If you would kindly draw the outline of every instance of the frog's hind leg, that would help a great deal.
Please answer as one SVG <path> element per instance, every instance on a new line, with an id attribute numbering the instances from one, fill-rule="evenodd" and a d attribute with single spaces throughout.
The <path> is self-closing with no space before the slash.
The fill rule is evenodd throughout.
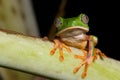
<path id="1" fill-rule="evenodd" d="M 96 48 L 94 50 L 94 56 L 93 61 L 94 61 L 99 58 L 98 57 L 99 55 L 100 59 L 102 59 L 102 60 L 107 57 L 104 53 L 102 53 L 100 49 Z"/>
<path id="2" fill-rule="evenodd" d="M 71 52 L 71 49 L 59 40 L 57 39 L 55 39 L 54 42 L 54 47 L 50 52 L 51 55 L 55 55 L 54 54 L 57 49 L 59 49 L 60 55 L 59 60 L 62 62 L 64 59 L 63 52 L 63 48 L 64 48 L 69 52 Z"/>

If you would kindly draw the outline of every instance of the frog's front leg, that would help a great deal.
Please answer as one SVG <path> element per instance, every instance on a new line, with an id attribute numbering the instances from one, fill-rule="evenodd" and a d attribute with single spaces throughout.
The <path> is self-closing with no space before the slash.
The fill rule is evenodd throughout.
<path id="1" fill-rule="evenodd" d="M 54 42 L 54 47 L 50 52 L 51 55 L 55 55 L 54 54 L 57 49 L 59 49 L 60 56 L 59 59 L 61 62 L 64 60 L 63 52 L 63 48 L 64 48 L 69 52 L 71 52 L 71 49 L 59 40 L 57 39 L 55 39 Z"/>
<path id="2" fill-rule="evenodd" d="M 74 67 L 74 71 L 72 72 L 77 73 L 80 68 L 84 65 L 85 65 L 85 66 L 84 70 L 82 74 L 82 78 L 85 78 L 87 74 L 88 69 L 91 63 L 95 60 L 96 60 L 98 55 L 100 55 L 101 58 L 102 56 L 102 58 L 106 56 L 98 49 L 94 48 L 95 44 L 94 46 L 94 40 L 93 36 L 88 36 L 88 48 L 87 55 L 83 56 L 85 57 L 83 58 L 81 63 L 75 68 Z M 77 56 L 77 55 L 76 54 L 76 56 Z M 79 55 L 78 56 L 79 58 Z M 81 58 L 80 57 L 80 59 L 81 59 Z"/>

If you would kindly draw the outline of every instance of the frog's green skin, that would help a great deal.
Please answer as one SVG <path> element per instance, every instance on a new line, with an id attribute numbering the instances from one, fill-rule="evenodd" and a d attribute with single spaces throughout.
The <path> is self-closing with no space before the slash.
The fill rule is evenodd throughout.
<path id="1" fill-rule="evenodd" d="M 79 16 L 71 18 L 63 19 L 65 18 L 60 17 L 56 20 L 55 24 L 57 28 L 57 31 L 56 36 L 60 38 L 62 42 L 70 46 L 76 47 L 81 49 L 85 49 L 86 45 L 87 45 L 87 41 L 88 37 L 86 34 L 89 30 L 88 22 L 89 20 L 87 16 L 88 15 L 86 15 L 82 13 L 79 15 Z M 96 45 L 97 41 L 97 37 L 93 36 L 93 41 Z"/>

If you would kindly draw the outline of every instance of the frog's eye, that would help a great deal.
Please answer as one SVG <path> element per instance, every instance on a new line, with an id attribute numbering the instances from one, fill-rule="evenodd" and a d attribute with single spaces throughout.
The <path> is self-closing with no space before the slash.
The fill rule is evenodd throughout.
<path id="1" fill-rule="evenodd" d="M 60 18 L 57 18 L 54 23 L 56 27 L 57 28 L 61 26 L 62 24 L 62 22 Z"/>
<path id="2" fill-rule="evenodd" d="M 81 19 L 83 23 L 87 24 L 89 21 L 89 20 L 88 16 L 84 14 L 82 17 L 82 19 Z"/>

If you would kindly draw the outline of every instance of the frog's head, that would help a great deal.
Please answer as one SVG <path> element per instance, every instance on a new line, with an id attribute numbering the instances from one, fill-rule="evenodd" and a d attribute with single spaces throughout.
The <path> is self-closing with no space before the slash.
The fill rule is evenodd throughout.
<path id="1" fill-rule="evenodd" d="M 57 18 L 55 22 L 55 25 L 57 29 L 57 36 L 60 36 L 63 35 L 61 36 L 65 35 L 65 37 L 68 36 L 78 35 L 79 34 L 88 32 L 89 30 L 88 22 L 89 20 L 87 16 L 88 15 L 82 14 L 79 15 L 79 16 L 71 18 L 67 18 L 65 19 L 61 17 Z"/>

